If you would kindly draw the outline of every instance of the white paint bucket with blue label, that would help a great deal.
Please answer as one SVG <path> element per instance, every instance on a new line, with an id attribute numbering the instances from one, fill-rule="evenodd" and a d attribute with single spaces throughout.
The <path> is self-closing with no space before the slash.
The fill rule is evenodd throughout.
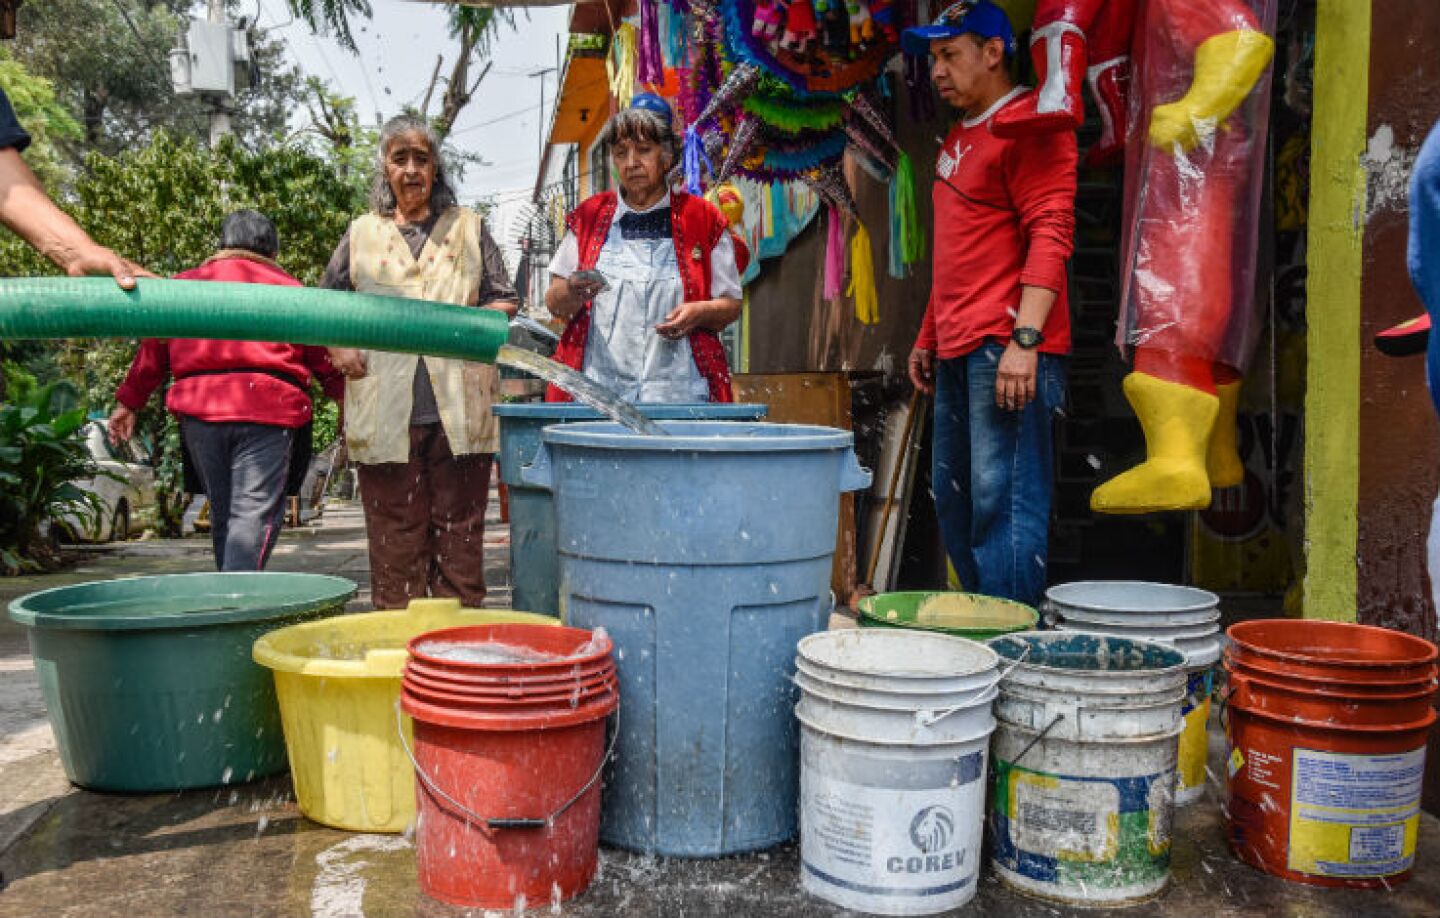
<path id="1" fill-rule="evenodd" d="M 993 727 L 963 743 L 928 746 L 872 743 L 813 727 L 801 719 L 801 877 L 804 890 L 842 907 L 873 914 L 901 916 L 929 915 L 958 908 L 974 897 L 980 873 L 989 738 Z"/>
<path id="2" fill-rule="evenodd" d="M 1169 645 L 1098 634 L 1053 632 L 1002 637 L 989 643 L 1005 659 L 1019 661 L 1002 683 L 993 748 L 992 865 L 1003 883 L 1031 895 L 1080 906 L 1125 905 L 1158 895 L 1168 881 L 1176 770 L 1187 674 L 1185 657 Z"/>
<path id="3" fill-rule="evenodd" d="M 854 630 L 811 635 L 800 642 L 797 679 L 803 694 L 795 712 L 801 724 L 801 870 L 804 890 L 842 907 L 879 915 L 929 915 L 958 908 L 974 896 L 980 871 L 989 740 L 995 726 L 991 707 L 999 674 L 996 655 L 981 644 L 946 635 L 875 630 Z"/>

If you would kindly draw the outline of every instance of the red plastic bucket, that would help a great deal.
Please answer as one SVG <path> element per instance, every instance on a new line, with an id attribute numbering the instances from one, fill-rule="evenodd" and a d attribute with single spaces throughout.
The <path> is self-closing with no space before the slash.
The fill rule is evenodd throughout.
<path id="1" fill-rule="evenodd" d="M 403 674 L 412 686 L 432 691 L 446 692 L 471 698 L 478 702 L 491 701 L 499 703 L 522 700 L 528 703 L 555 700 L 563 701 L 573 696 L 577 690 L 583 694 L 591 693 L 602 690 L 616 681 L 614 670 L 603 671 L 564 683 L 547 684 L 537 690 L 528 690 L 524 687 L 515 685 L 479 686 L 458 680 L 452 680 L 426 675 L 407 667 Z"/>
<path id="2" fill-rule="evenodd" d="M 1405 881 L 1414 865 L 1426 741 L 1434 720 L 1434 646 L 1421 639 L 1383 629 L 1332 622 L 1275 620 L 1241 623 L 1228 630 L 1234 644 L 1225 661 L 1230 682 L 1226 692 L 1230 845 L 1240 859 L 1270 874 L 1315 886 L 1374 887 Z"/>
<path id="3" fill-rule="evenodd" d="M 521 677 L 505 674 L 491 674 L 464 667 L 472 667 L 476 664 L 448 664 L 444 666 L 433 665 L 412 657 L 407 664 L 412 671 L 436 679 L 462 682 L 471 685 L 493 687 L 515 687 L 527 690 L 568 684 L 577 678 L 583 678 L 614 669 L 614 661 L 602 660 L 574 664 L 562 673 L 556 674 Z"/>
<path id="4" fill-rule="evenodd" d="M 412 661 L 424 669 L 490 682 L 512 679 L 523 681 L 563 681 L 586 669 L 605 664 L 609 657 L 612 645 L 607 639 L 598 646 L 587 649 L 592 632 L 574 628 L 521 624 L 496 624 L 443 629 L 422 634 L 411 640 L 407 647 Z M 531 662 L 501 663 L 476 663 L 439 657 L 429 651 L 433 644 L 506 644 L 523 651 L 532 651 L 547 655 L 553 659 Z"/>
<path id="5" fill-rule="evenodd" d="M 538 698 L 479 698 L 462 692 L 421 686 L 411 677 L 405 684 L 405 689 L 418 700 L 459 713 L 466 713 L 482 718 L 495 715 L 506 716 L 522 714 L 564 713 L 595 701 L 618 691 L 618 680 L 612 679 L 586 690 L 578 689 L 563 696 Z"/>
<path id="6" fill-rule="evenodd" d="M 447 903 L 474 908 L 509 909 L 570 899 L 588 887 L 597 866 L 601 772 L 606 756 L 606 718 L 618 707 L 618 689 L 611 671 L 597 691 L 580 691 L 580 682 L 572 675 L 570 685 L 578 700 L 487 698 L 424 689 L 408 667 L 402 679 L 401 708 L 413 718 L 417 805 L 416 846 L 420 886 L 427 895 Z M 443 634 L 445 640 L 465 640 L 456 631 L 484 632 L 473 640 L 506 643 L 559 655 L 570 654 L 590 641 L 590 633 L 577 629 L 507 625 L 435 632 L 415 640 L 412 645 Z M 532 646 L 525 630 L 559 632 L 568 639 Z M 608 662 L 609 642 L 603 642 L 602 661 Z M 477 672 L 495 664 L 467 664 Z M 464 665 L 454 669 L 463 682 Z"/>

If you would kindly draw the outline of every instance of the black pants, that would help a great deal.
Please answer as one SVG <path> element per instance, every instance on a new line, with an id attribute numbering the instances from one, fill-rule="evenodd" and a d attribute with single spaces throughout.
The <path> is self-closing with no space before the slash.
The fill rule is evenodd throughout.
<path id="1" fill-rule="evenodd" d="M 217 568 L 222 571 L 256 571 L 264 569 L 283 523 L 285 487 L 295 429 L 245 422 L 210 422 L 188 417 L 180 418 L 185 445 L 204 486 L 211 507 L 212 539 Z"/>

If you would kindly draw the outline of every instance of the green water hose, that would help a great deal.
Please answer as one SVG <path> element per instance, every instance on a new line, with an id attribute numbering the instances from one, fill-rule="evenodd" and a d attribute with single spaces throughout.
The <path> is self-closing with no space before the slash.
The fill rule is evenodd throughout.
<path id="1" fill-rule="evenodd" d="M 124 291 L 111 278 L 0 278 L 0 339 L 111 338 L 176 338 L 282 342 L 306 345 L 363 348 L 492 363 L 508 336 L 508 319 L 502 312 L 420 300 L 300 287 L 140 278 L 134 291 Z"/>

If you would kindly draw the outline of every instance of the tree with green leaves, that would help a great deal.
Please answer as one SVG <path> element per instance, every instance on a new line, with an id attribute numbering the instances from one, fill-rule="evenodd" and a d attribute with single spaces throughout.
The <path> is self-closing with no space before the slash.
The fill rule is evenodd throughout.
<path id="1" fill-rule="evenodd" d="M 78 122 L 57 98 L 54 85 L 50 80 L 34 75 L 23 64 L 12 57 L 8 49 L 0 45 L 0 80 L 21 124 L 25 126 L 33 141 L 23 156 L 31 169 L 46 187 L 61 187 L 68 181 L 70 173 L 58 144 L 78 140 L 83 132 Z"/>
<path id="2" fill-rule="evenodd" d="M 59 143 L 75 165 L 91 152 L 115 154 L 142 144 L 157 131 L 200 137 L 208 136 L 208 105 L 201 99 L 174 94 L 167 57 L 195 4 L 192 0 L 48 0 L 23 4 L 18 11 L 18 34 L 9 52 L 33 74 L 52 81 L 59 101 L 82 126 L 82 134 Z M 285 133 L 290 112 L 299 107 L 304 77 L 287 58 L 284 43 L 252 25 L 249 32 L 260 80 L 256 86 L 237 92 L 232 124 L 243 146 L 258 147 Z"/>

